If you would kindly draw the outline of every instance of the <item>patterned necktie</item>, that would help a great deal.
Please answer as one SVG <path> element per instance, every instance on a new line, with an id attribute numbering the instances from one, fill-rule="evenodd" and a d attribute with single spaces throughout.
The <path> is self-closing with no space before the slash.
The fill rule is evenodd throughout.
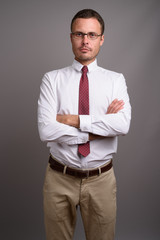
<path id="1" fill-rule="evenodd" d="M 79 115 L 89 115 L 89 87 L 87 73 L 88 69 L 87 66 L 84 66 L 82 69 L 82 76 L 80 81 L 79 92 Z M 83 144 L 79 144 L 78 147 L 78 151 L 82 156 L 86 157 L 90 152 L 90 145 L 88 141 L 87 143 Z"/>

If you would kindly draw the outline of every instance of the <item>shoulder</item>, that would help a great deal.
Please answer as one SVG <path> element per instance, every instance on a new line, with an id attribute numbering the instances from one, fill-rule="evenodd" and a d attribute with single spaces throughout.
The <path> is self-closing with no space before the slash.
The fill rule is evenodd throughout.
<path id="1" fill-rule="evenodd" d="M 67 66 L 69 67 L 65 67 L 60 69 L 53 70 L 46 73 L 45 74 L 44 76 L 49 77 L 47 78 L 53 79 L 58 75 L 62 75 L 60 74 L 64 75 L 62 74 L 67 74 L 67 73 L 72 71 L 72 66 Z"/>
<path id="2" fill-rule="evenodd" d="M 121 84 L 123 81 L 123 83 L 125 82 L 125 78 L 124 78 L 123 74 L 118 72 L 106 69 L 98 66 L 97 71 L 98 71 L 97 74 L 101 75 L 103 79 L 112 84 Z"/>
<path id="3" fill-rule="evenodd" d="M 104 67 L 100 67 L 98 66 L 97 70 L 103 74 L 107 76 L 115 79 L 118 78 L 124 74 L 117 72 L 103 68 Z"/>
<path id="4" fill-rule="evenodd" d="M 46 82 L 50 82 L 48 83 L 53 84 L 57 82 L 58 80 L 63 79 L 69 75 L 73 70 L 72 66 L 67 66 L 69 67 L 65 67 L 60 69 L 53 70 L 45 73 L 42 80 L 44 83 L 44 81 Z"/>

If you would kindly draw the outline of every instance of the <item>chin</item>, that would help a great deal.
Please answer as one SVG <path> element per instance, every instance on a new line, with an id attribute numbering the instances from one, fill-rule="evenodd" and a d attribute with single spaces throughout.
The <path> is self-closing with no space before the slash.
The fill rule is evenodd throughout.
<path id="1" fill-rule="evenodd" d="M 94 58 L 87 56 L 80 56 L 76 59 L 80 59 L 82 61 L 90 61 Z"/>

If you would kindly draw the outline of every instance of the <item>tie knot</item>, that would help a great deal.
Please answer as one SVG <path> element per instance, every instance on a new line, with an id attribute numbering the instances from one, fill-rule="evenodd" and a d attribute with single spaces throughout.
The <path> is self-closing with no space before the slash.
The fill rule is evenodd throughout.
<path id="1" fill-rule="evenodd" d="M 88 67 L 87 66 L 83 66 L 82 71 L 82 72 L 86 74 L 88 71 Z"/>

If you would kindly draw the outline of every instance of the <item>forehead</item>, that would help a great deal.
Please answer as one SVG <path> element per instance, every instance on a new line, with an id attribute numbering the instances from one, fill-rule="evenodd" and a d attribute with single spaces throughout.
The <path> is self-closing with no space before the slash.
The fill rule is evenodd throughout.
<path id="1" fill-rule="evenodd" d="M 100 33 L 101 29 L 101 25 L 100 24 L 96 18 L 90 18 L 86 19 L 82 18 L 77 18 L 73 23 L 72 30 L 73 32 L 77 31 L 86 32 L 95 32 Z"/>

